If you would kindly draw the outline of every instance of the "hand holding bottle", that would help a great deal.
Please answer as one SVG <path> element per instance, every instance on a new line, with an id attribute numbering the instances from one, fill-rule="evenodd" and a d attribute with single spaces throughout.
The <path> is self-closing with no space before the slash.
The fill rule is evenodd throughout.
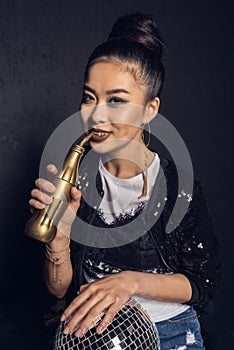
<path id="1" fill-rule="evenodd" d="M 74 186 L 72 186 L 70 192 L 70 198 L 71 196 L 70 202 L 66 210 L 58 223 L 56 235 L 53 241 L 64 241 L 66 236 L 69 237 L 72 224 L 76 216 L 76 213 L 80 205 L 81 192 Z M 53 201 L 53 194 L 56 189 L 55 185 L 51 182 L 42 178 L 37 178 L 35 181 L 36 188 L 31 191 L 31 197 L 29 201 L 30 207 L 30 211 L 33 213 L 35 209 L 44 209 L 48 205 L 50 205 Z M 58 171 L 54 164 L 49 164 L 47 167 L 48 172 L 53 175 L 57 175 Z"/>
<path id="2" fill-rule="evenodd" d="M 53 194 L 53 200 L 51 204 L 46 206 L 44 201 L 50 201 L 48 194 L 41 195 L 41 191 L 36 189 L 32 194 L 36 197 L 36 202 L 32 201 L 30 203 L 41 207 L 41 211 L 37 210 L 32 216 L 26 224 L 25 233 L 29 236 L 45 243 L 50 243 L 56 238 L 57 231 L 61 231 L 63 233 L 67 233 L 67 228 L 71 229 L 71 226 L 75 218 L 77 210 L 80 204 L 80 196 L 82 195 L 77 193 L 76 187 L 78 183 L 78 171 L 81 158 L 85 150 L 84 145 L 93 135 L 92 132 L 84 138 L 80 144 L 73 144 L 69 150 L 65 158 L 62 169 L 56 177 L 56 187 L 54 192 L 48 181 L 37 179 L 36 186 L 43 186 L 46 191 Z M 48 170 L 53 173 L 57 173 L 57 169 L 52 167 L 52 169 L 50 164 Z M 41 180 L 43 184 L 39 184 Z M 45 206 L 43 209 L 43 203 Z"/>

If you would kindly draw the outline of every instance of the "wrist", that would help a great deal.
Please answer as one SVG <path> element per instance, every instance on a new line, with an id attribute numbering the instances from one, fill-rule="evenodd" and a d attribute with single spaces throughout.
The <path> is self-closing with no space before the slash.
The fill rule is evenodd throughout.
<path id="1" fill-rule="evenodd" d="M 70 236 L 71 230 L 71 225 L 65 222 L 61 221 L 58 224 L 57 228 L 57 232 L 56 236 Z"/>
<path id="2" fill-rule="evenodd" d="M 129 287 L 129 292 L 130 290 L 131 295 L 137 295 L 139 290 L 139 282 L 138 273 L 134 271 L 128 270 L 124 271 L 122 271 L 122 273 L 126 278 L 126 282 Z"/>
<path id="3" fill-rule="evenodd" d="M 57 234 L 55 238 L 51 242 L 46 244 L 46 245 L 49 249 L 54 251 L 55 252 L 59 251 L 63 249 L 64 249 L 70 245 L 70 237 L 63 234 Z"/>
<path id="4" fill-rule="evenodd" d="M 58 250 L 58 247 L 54 248 L 50 247 L 52 246 L 48 244 L 45 245 L 45 254 L 48 261 L 53 264 L 53 282 L 57 282 L 61 285 L 63 284 L 62 277 L 62 273 L 61 266 L 65 263 L 69 261 L 70 261 L 70 240 L 69 238 L 67 245 L 62 249 Z"/>

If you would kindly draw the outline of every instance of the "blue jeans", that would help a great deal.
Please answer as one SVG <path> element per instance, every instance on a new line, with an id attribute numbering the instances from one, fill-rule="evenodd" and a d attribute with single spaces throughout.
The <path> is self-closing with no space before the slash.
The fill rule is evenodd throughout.
<path id="1" fill-rule="evenodd" d="M 197 316 L 196 312 L 193 307 L 191 307 L 182 313 L 167 320 L 155 323 L 159 334 L 160 342 L 160 350 L 186 350 L 184 349 L 193 350 L 204 350 L 203 342 L 200 329 L 200 325 Z"/>

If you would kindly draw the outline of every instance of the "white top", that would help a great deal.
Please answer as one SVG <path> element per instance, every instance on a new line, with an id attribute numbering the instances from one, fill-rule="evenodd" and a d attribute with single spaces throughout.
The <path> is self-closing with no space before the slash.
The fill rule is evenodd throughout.
<path id="1" fill-rule="evenodd" d="M 119 216 L 123 216 L 125 214 L 130 215 L 134 215 L 137 209 L 147 201 L 152 192 L 153 187 L 160 168 L 160 158 L 156 152 L 155 156 L 148 169 L 148 195 L 139 200 L 136 198 L 142 193 L 143 185 L 143 176 L 140 174 L 134 177 L 126 179 L 118 178 L 109 173 L 104 166 L 100 159 L 99 168 L 102 181 L 104 195 L 99 208 L 102 214 L 102 218 L 109 224 L 114 222 Z M 162 302 L 140 297 L 135 295 L 132 295 L 142 306 L 150 316 L 153 322 L 157 322 L 165 320 L 175 316 L 185 311 L 190 306 L 177 303 L 166 302 Z M 109 266 L 105 263 L 101 262 L 97 268 L 98 272 L 98 278 L 104 277 L 105 273 L 102 267 Z M 85 279 L 90 282 L 96 279 L 90 278 L 84 270 Z M 117 273 L 122 269 L 117 269 L 112 272 Z M 92 265 L 92 261 L 88 260 L 85 262 Z M 155 268 L 153 273 L 157 273 L 157 268 Z"/>
<path id="2" fill-rule="evenodd" d="M 105 222 L 109 224 L 114 222 L 119 215 L 127 214 L 134 215 L 137 209 L 143 205 L 147 202 L 150 196 L 157 176 L 159 171 L 160 165 L 160 161 L 159 157 L 157 153 L 155 153 L 155 157 L 148 168 L 148 195 L 139 200 L 137 197 L 141 195 L 143 188 L 143 177 L 142 173 L 138 175 L 128 179 L 118 178 L 109 173 L 104 166 L 100 158 L 99 169 L 102 181 L 104 196 L 99 207 L 99 211 L 101 211 L 103 215 L 101 216 L 104 218 Z"/>

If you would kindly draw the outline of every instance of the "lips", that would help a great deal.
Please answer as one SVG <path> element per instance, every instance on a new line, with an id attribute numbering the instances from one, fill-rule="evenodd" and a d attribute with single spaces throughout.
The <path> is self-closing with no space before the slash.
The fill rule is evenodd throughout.
<path id="1" fill-rule="evenodd" d="M 95 141 L 102 141 L 108 138 L 112 132 L 106 130 L 100 129 L 94 129 L 93 127 L 92 133 L 93 131 L 93 135 L 92 139 Z"/>

